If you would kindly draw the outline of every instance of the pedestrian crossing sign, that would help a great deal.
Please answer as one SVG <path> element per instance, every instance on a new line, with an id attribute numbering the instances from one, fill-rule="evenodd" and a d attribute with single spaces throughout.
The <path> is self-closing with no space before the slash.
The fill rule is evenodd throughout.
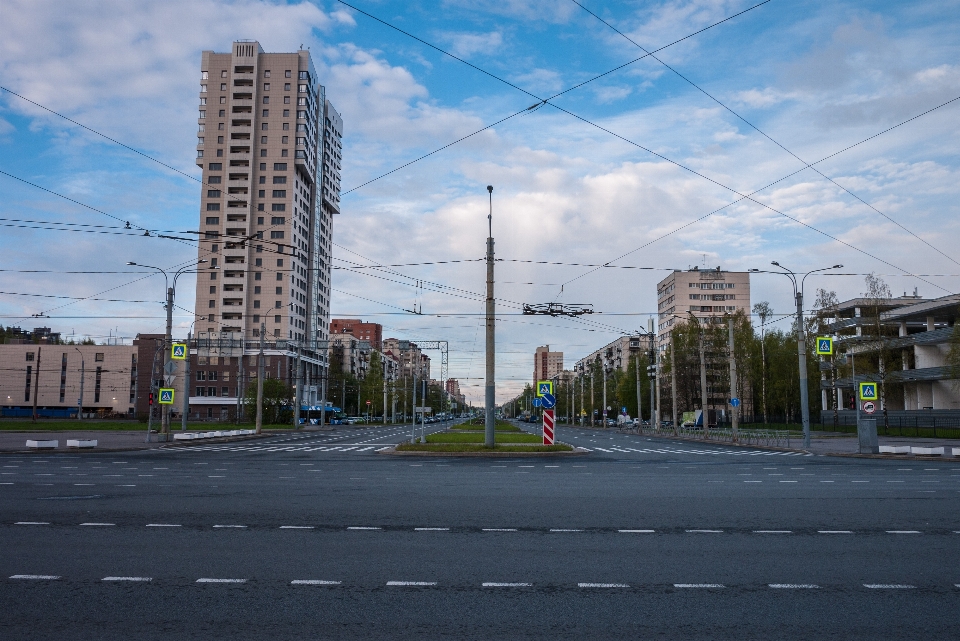
<path id="1" fill-rule="evenodd" d="M 175 360 L 186 360 L 187 345 L 183 343 L 173 343 L 171 351 L 171 358 Z"/>
<path id="2" fill-rule="evenodd" d="M 537 384 L 537 396 L 541 397 L 548 394 L 552 395 L 554 390 L 552 381 L 539 381 Z"/>
<path id="3" fill-rule="evenodd" d="M 877 385 L 875 382 L 861 382 L 859 385 L 860 400 L 871 401 L 878 400 Z"/>
<path id="4" fill-rule="evenodd" d="M 159 404 L 174 404 L 174 396 L 175 390 L 171 388 L 159 388 Z"/>
<path id="5" fill-rule="evenodd" d="M 817 348 L 816 353 L 819 355 L 832 355 L 834 351 L 833 346 L 833 337 L 817 337 Z"/>

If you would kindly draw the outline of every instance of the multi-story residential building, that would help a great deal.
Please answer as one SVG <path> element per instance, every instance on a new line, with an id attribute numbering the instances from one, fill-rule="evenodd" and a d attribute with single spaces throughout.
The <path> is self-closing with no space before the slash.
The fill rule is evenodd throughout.
<path id="1" fill-rule="evenodd" d="M 583 373 L 591 362 L 599 362 L 605 372 L 610 373 L 616 369 L 626 372 L 631 361 L 639 355 L 649 357 L 654 345 L 654 338 L 648 334 L 636 336 L 624 336 L 620 337 L 576 362 L 574 370 L 578 375 Z"/>
<path id="2" fill-rule="evenodd" d="M 657 328 L 657 346 L 662 353 L 670 343 L 670 334 L 675 323 L 684 321 L 693 316 L 699 319 L 701 323 L 721 323 L 725 315 L 742 311 L 749 317 L 751 312 L 749 272 L 732 272 L 719 269 L 701 270 L 696 267 L 686 271 L 676 270 L 657 284 L 658 323 Z"/>
<path id="3" fill-rule="evenodd" d="M 333 216 L 339 213 L 343 121 L 325 95 L 308 51 L 266 54 L 256 41 L 236 41 L 230 53 L 201 52 L 197 161 L 203 172 L 199 257 L 208 261 L 198 275 L 195 307 L 199 354 L 203 359 L 240 359 L 236 367 L 246 381 L 256 376 L 256 356 L 261 338 L 266 342 L 265 351 L 273 362 L 267 372 L 290 382 L 322 379 L 327 365 Z"/>
<path id="4" fill-rule="evenodd" d="M 350 334 L 359 340 L 363 340 L 369 342 L 372 348 L 376 350 L 381 350 L 383 341 L 382 336 L 382 325 L 375 323 L 366 323 L 359 319 L 332 319 L 330 323 L 330 335 L 345 334 Z"/>
<path id="5" fill-rule="evenodd" d="M 563 352 L 554 352 L 550 351 L 549 345 L 536 348 L 534 359 L 533 382 L 534 386 L 538 380 L 551 380 L 558 376 L 564 370 L 563 361 Z"/>
<path id="6" fill-rule="evenodd" d="M 415 375 L 419 380 L 430 379 L 430 358 L 420 350 L 416 343 L 395 338 L 388 338 L 383 340 L 383 351 L 391 355 L 399 361 L 401 368 L 400 373 L 401 377 L 410 377 Z"/>

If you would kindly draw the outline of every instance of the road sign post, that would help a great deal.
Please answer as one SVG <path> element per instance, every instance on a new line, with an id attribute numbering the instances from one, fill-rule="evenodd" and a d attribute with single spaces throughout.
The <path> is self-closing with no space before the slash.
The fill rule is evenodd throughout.
<path id="1" fill-rule="evenodd" d="M 172 388 L 159 388 L 159 397 L 158 402 L 162 405 L 172 405 L 174 402 L 174 398 L 175 390 Z"/>
<path id="2" fill-rule="evenodd" d="M 834 342 L 832 337 L 817 337 L 817 354 L 823 356 L 828 356 L 833 354 L 834 350 Z"/>
<path id="3" fill-rule="evenodd" d="M 867 401 L 874 401 L 878 400 L 877 384 L 874 382 L 861 382 L 859 385 L 859 392 L 860 400 Z"/>
<path id="4" fill-rule="evenodd" d="M 187 345 L 183 343 L 174 343 L 171 348 L 171 359 L 176 360 L 185 360 L 187 352 Z"/>
<path id="5" fill-rule="evenodd" d="M 555 415 L 553 409 L 545 409 L 543 412 L 543 445 L 554 445 L 554 437 Z"/>
<path id="6" fill-rule="evenodd" d="M 545 395 L 552 395 L 554 391 L 553 381 L 539 381 L 537 384 L 537 396 L 541 397 Z"/>

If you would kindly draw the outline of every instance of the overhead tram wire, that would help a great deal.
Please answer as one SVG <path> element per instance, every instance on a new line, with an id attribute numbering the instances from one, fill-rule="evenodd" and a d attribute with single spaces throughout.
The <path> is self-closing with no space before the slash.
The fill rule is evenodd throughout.
<path id="1" fill-rule="evenodd" d="M 629 61 L 574 85 L 547 98 L 541 98 L 515 85 L 417 37 L 371 14 L 345 2 L 337 1 L 382 24 L 422 43 L 475 69 L 536 99 L 537 103 L 507 116 L 495 122 L 458 139 L 365 182 L 342 193 L 344 196 L 459 143 L 515 117 L 535 110 L 554 99 L 631 65 L 653 54 L 664 50 L 711 29 L 772 1 L 766 0 L 716 22 L 660 47 L 649 53 Z"/>
<path id="2" fill-rule="evenodd" d="M 671 66 L 614 26 L 576 0 L 569 0 L 575 4 L 662 65 L 694 88 L 788 154 L 811 169 L 826 180 L 904 231 L 942 256 L 955 264 L 960 265 L 958 261 L 915 233 L 836 181 L 808 163 L 737 112 L 686 76 Z"/>
<path id="3" fill-rule="evenodd" d="M 808 167 L 802 167 L 768 184 L 738 198 L 702 216 L 680 226 L 631 250 L 564 283 L 568 284 L 586 276 L 623 258 L 700 222 L 719 212 L 747 199 L 756 194 L 787 179 L 804 171 Z M 960 100 L 960 96 L 957 96 L 910 118 L 817 160 L 808 166 L 814 166 L 848 151 L 950 104 Z M 874 256 L 858 248 L 854 247 L 804 223 L 799 223 L 831 238 L 900 271 L 907 272 L 910 276 L 918 278 L 924 282 L 944 291 L 950 291 L 925 279 L 920 276 Z M 768 206 L 763 206 L 785 217 L 796 220 Z"/>
<path id="4" fill-rule="evenodd" d="M 752 198 L 752 194 L 744 194 L 739 191 L 685 165 L 623 136 L 586 118 L 545 99 L 540 98 L 534 94 L 498 76 L 462 59 L 457 56 L 379 18 L 350 5 L 342 0 L 337 1 L 419 42 L 523 93 L 537 99 L 541 106 L 546 104 L 578 120 L 633 146 L 739 196 L 737 201 L 748 200 L 779 215 L 835 241 L 877 261 L 899 270 L 908 271 L 902 268 L 836 237 L 764 203 Z M 935 288 L 950 292 L 939 285 L 919 278 Z M 803 171 L 809 166 L 817 163 L 811 163 L 798 171 Z"/>

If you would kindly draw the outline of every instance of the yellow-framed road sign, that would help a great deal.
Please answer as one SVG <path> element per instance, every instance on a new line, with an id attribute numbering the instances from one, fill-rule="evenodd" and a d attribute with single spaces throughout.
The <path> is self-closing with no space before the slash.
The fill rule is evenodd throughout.
<path id="1" fill-rule="evenodd" d="M 175 390 L 172 388 L 159 388 L 159 404 L 173 404 L 174 400 Z"/>
<path id="2" fill-rule="evenodd" d="M 538 381 L 537 386 L 537 396 L 541 397 L 547 394 L 552 395 L 554 390 L 553 381 Z"/>
<path id="3" fill-rule="evenodd" d="M 861 400 L 870 401 L 878 400 L 878 394 L 877 383 L 873 382 L 861 382 L 859 385 L 859 394 Z"/>
<path id="4" fill-rule="evenodd" d="M 817 337 L 817 346 L 816 353 L 819 355 L 832 355 L 834 352 L 834 343 L 832 337 Z"/>
<path id="5" fill-rule="evenodd" d="M 171 349 L 171 359 L 178 360 L 185 360 L 187 356 L 187 345 L 183 343 L 173 343 Z"/>

